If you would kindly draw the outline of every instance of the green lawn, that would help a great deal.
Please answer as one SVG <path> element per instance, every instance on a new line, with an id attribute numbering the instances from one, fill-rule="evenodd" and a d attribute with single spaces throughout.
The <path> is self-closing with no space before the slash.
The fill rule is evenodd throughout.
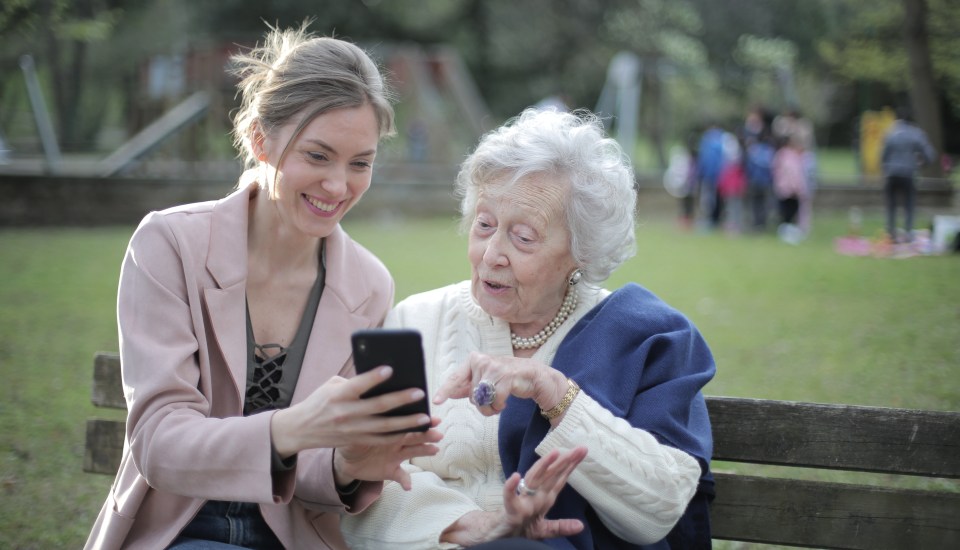
<path id="1" fill-rule="evenodd" d="M 733 236 L 681 232 L 672 224 L 673 205 L 642 214 L 638 235 L 639 255 L 616 272 L 608 287 L 638 281 L 686 313 L 697 323 L 717 356 L 718 376 L 706 389 L 709 394 L 960 411 L 960 258 L 952 256 L 897 260 L 846 257 L 835 254 L 831 244 L 846 228 L 844 217 L 818 213 L 812 237 L 797 247 L 784 244 L 771 235 Z M 0 406 L 0 549 L 80 548 L 109 486 L 111 477 L 81 473 L 85 417 L 105 414 L 88 404 L 93 352 L 117 349 L 114 309 L 118 269 L 132 226 L 103 229 L 0 229 L 0 375 L 4 381 Z M 393 218 L 389 221 L 351 220 L 345 225 L 354 237 L 379 255 L 396 276 L 398 297 L 468 277 L 465 242 L 450 219 L 408 220 Z M 876 213 L 868 213 L 864 231 L 871 235 L 882 226 Z"/>

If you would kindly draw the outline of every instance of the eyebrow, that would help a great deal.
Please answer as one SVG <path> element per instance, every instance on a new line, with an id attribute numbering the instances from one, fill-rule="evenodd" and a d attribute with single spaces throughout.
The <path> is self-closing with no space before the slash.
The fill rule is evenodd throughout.
<path id="1" fill-rule="evenodd" d="M 323 141 L 318 139 L 307 139 L 306 141 L 313 144 L 325 149 L 335 154 L 339 153 L 331 146 Z M 370 156 L 375 155 L 377 151 L 376 149 L 372 149 L 363 151 L 353 156 L 355 157 Z"/>

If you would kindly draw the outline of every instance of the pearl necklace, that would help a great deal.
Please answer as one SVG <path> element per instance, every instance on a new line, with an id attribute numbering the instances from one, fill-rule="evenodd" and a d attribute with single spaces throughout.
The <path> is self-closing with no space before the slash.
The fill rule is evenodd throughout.
<path id="1" fill-rule="evenodd" d="M 572 311 L 576 308 L 578 296 L 576 287 L 571 286 L 566 295 L 559 311 L 550 323 L 534 336 L 530 337 L 520 337 L 511 331 L 511 344 L 514 349 L 533 349 L 538 348 L 543 345 L 546 341 L 559 327 L 569 316 Z"/>

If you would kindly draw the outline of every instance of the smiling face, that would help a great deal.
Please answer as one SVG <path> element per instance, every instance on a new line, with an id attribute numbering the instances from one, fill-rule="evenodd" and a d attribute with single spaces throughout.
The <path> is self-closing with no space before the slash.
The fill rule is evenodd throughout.
<path id="1" fill-rule="evenodd" d="M 336 109 L 317 116 L 290 142 L 297 125 L 296 119 L 270 135 L 256 134 L 257 154 L 261 162 L 267 165 L 269 196 L 282 225 L 295 229 L 309 237 L 322 238 L 330 235 L 346 213 L 355 205 L 370 186 L 372 174 L 372 167 L 379 139 L 379 125 L 373 109 L 369 104 L 358 107 Z"/>
<path id="2" fill-rule="evenodd" d="M 536 333 L 552 320 L 562 304 L 568 285 L 568 277 L 576 266 L 570 250 L 570 235 L 566 226 L 563 206 L 567 193 L 567 187 L 549 179 L 549 175 L 535 175 L 524 179 L 505 191 L 494 183 L 481 188 L 468 238 L 468 255 L 472 268 L 472 294 L 485 312 L 510 323 L 512 331 L 521 336 L 528 336 Z"/>

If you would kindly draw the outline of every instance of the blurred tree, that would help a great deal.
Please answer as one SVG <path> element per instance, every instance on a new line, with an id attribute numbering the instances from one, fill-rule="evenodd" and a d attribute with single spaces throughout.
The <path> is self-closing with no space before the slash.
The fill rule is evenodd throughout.
<path id="1" fill-rule="evenodd" d="M 641 107 L 648 135 L 653 143 L 659 168 L 666 169 L 667 159 L 665 150 L 663 113 L 667 111 L 663 99 L 663 83 L 662 76 L 667 68 L 688 73 L 696 72 L 709 73 L 707 50 L 700 39 L 703 29 L 703 22 L 693 4 L 684 0 L 636 0 L 616 7 L 605 14 L 605 24 L 602 32 L 613 47 L 630 51 L 638 55 L 641 61 L 642 96 Z"/>
<path id="2" fill-rule="evenodd" d="M 903 35 L 908 57 L 911 78 L 908 87 L 914 114 L 919 126 L 925 129 L 932 143 L 938 152 L 943 152 L 943 136 L 940 107 L 940 99 L 932 64 L 929 40 L 928 23 L 928 9 L 926 0 L 902 0 L 905 16 L 903 20 Z M 941 171 L 939 163 L 932 163 L 934 174 L 940 175 Z"/>
<path id="3" fill-rule="evenodd" d="M 91 44 L 107 41 L 111 36 L 122 14 L 124 0 L 12 0 L 0 7 L 0 37 L 3 37 L 5 57 L 33 53 L 39 67 L 48 74 L 47 83 L 53 93 L 53 110 L 61 146 L 65 149 L 90 140 L 90 133 L 99 129 L 82 123 L 98 117 L 81 118 L 79 114 L 90 75 L 88 64 Z M 105 102 L 99 102 L 94 107 L 100 114 L 105 107 Z"/>
<path id="4" fill-rule="evenodd" d="M 742 34 L 733 55 L 741 66 L 775 74 L 779 85 L 783 103 L 787 105 L 794 105 L 798 103 L 793 77 L 797 67 L 797 45 L 789 40 L 775 37 L 771 38 L 757 36 L 750 34 Z"/>
<path id="5" fill-rule="evenodd" d="M 918 124 L 926 131 L 939 152 L 944 150 L 943 113 L 940 106 L 946 104 L 960 117 L 960 6 L 953 0 L 838 0 L 832 8 L 834 18 L 844 23 L 835 25 L 818 42 L 819 51 L 838 76 L 848 81 L 875 82 L 909 96 Z"/>
<path id="6" fill-rule="evenodd" d="M 616 0 L 527 0 L 520 2 L 506 0 L 458 0 L 449 4 L 458 6 L 458 10 L 449 10 L 445 21 L 433 26 L 437 39 L 457 48 L 468 64 L 480 90 L 495 114 L 503 120 L 547 96 L 566 95 L 574 107 L 593 107 L 603 84 L 607 64 L 615 52 L 598 33 L 606 11 L 623 1 Z M 409 11 L 403 20 L 406 28 L 427 17 L 418 11 Z"/>
<path id="7" fill-rule="evenodd" d="M 904 6 L 928 6 L 927 27 L 928 46 L 933 82 L 960 114 L 960 13 L 954 0 L 765 0 L 523 0 L 329 0 L 320 5 L 300 0 L 274 0 L 268 4 L 246 0 L 6 0 L 0 7 L 1 125 L 9 118 L 8 103 L 25 101 L 25 96 L 6 92 L 23 81 L 12 82 L 19 54 L 33 53 L 41 69 L 63 143 L 69 148 L 84 143 L 91 147 L 103 122 L 116 116 L 130 121 L 143 86 L 143 72 L 154 57 L 177 57 L 200 51 L 252 44 L 262 37 L 267 23 L 287 28 L 312 18 L 311 30 L 355 41 L 385 57 L 387 49 L 413 42 L 428 52 L 435 46 L 453 46 L 463 57 L 494 117 L 491 126 L 550 95 L 565 95 L 572 107 L 594 108 L 606 78 L 607 66 L 618 51 L 629 50 L 644 60 L 642 125 L 662 161 L 664 146 L 707 118 L 734 122 L 752 102 L 779 109 L 795 102 L 816 121 L 851 119 L 855 110 L 850 94 L 829 95 L 841 82 L 847 91 L 864 82 L 905 93 L 910 60 L 901 23 L 908 19 Z M 776 79 L 786 65 L 795 88 L 792 93 Z M 925 105 L 937 101 L 916 100 Z"/>

